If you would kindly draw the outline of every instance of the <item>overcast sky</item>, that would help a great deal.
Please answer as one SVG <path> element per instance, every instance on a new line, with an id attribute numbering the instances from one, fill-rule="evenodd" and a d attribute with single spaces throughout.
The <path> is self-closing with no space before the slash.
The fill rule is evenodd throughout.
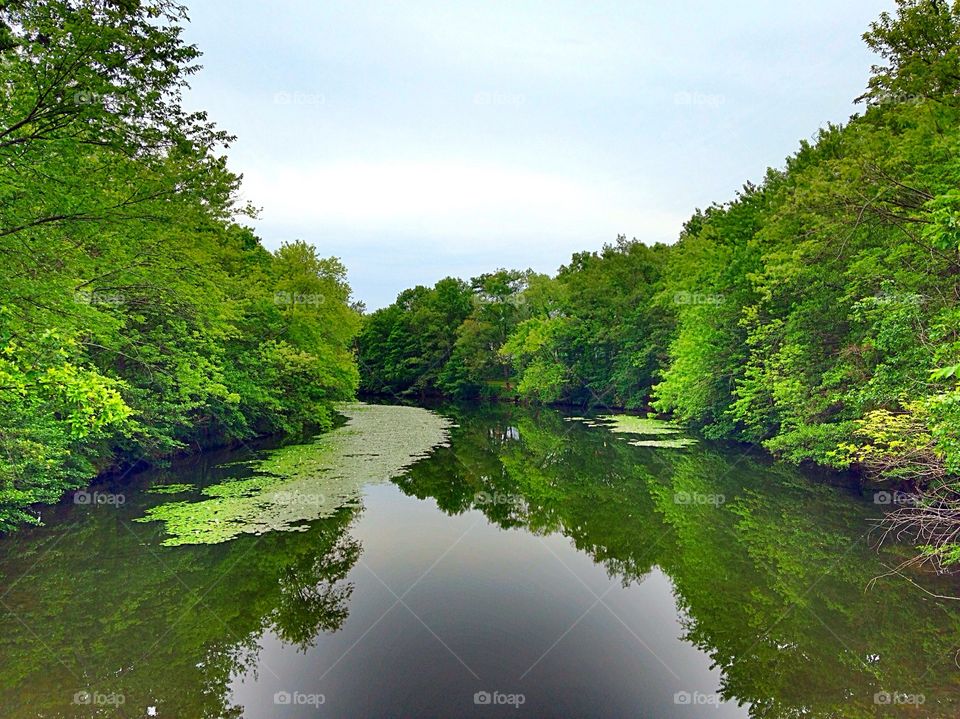
<path id="1" fill-rule="evenodd" d="M 580 0 L 544 2 L 365 2 L 357 0 L 189 0 L 192 21 L 186 37 L 202 49 L 204 70 L 194 78 L 187 105 L 208 110 L 217 124 L 239 136 L 229 153 L 232 169 L 245 175 L 244 196 L 263 210 L 254 227 L 270 249 L 286 240 L 303 239 L 346 262 L 355 296 L 372 308 L 388 305 L 402 289 L 453 275 L 465 278 L 504 266 L 552 272 L 576 250 L 598 249 L 622 234 L 649 242 L 672 242 L 694 209 L 730 199 L 745 180 L 757 181 L 827 122 L 844 122 L 857 109 L 851 101 L 864 89 L 872 57 L 859 37 L 892 0 L 806 0 L 802 3 L 742 0 L 732 3 Z"/>

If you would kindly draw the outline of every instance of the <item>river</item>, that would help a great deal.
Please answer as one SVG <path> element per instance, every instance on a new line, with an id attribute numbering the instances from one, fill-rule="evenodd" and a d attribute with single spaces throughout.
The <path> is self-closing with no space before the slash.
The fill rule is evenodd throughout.
<path id="1" fill-rule="evenodd" d="M 44 511 L 44 524 L 0 539 L 0 717 L 30 717 L 415 717 L 954 717 L 960 705 L 960 602 L 934 597 L 960 593 L 960 581 L 918 574 L 890 575 L 889 570 L 911 555 L 908 545 L 876 548 L 871 526 L 884 507 L 841 482 L 806 475 L 739 447 L 709 443 L 640 442 L 611 425 L 551 410 L 450 405 L 434 411 L 376 409 L 333 432 L 338 444 L 277 447 L 268 443 L 206 454 L 97 487 Z M 270 513 L 260 470 L 293 467 L 297 478 L 282 485 L 284 513 Z M 407 463 L 395 456 L 407 434 L 418 437 Z M 323 492 L 310 492 L 313 474 L 324 476 Z"/>

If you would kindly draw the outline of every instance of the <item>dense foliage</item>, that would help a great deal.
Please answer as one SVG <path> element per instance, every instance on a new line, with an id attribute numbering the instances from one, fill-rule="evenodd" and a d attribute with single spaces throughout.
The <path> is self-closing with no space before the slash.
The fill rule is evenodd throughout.
<path id="1" fill-rule="evenodd" d="M 168 455 L 189 446 L 223 443 L 267 432 L 328 423 L 330 401 L 352 396 L 358 380 L 351 347 L 360 318 L 350 306 L 344 268 L 337 260 L 320 258 L 313 247 L 297 242 L 270 253 L 238 219 L 251 212 L 236 201 L 240 178 L 228 170 L 222 152 L 231 138 L 200 113 L 186 112 L 179 98 L 200 53 L 181 39 L 184 8 L 169 0 L 21 0 L 0 5 L 0 416 L 0 530 L 34 519 L 28 505 L 52 501 L 106 468 Z"/>
<path id="2" fill-rule="evenodd" d="M 621 406 L 641 404 L 662 352 L 657 351 L 668 325 L 658 308 L 651 304 L 666 256 L 665 246 L 653 248 L 621 238 L 601 253 L 579 253 L 553 278 L 528 271 L 500 270 L 474 278 L 468 283 L 447 277 L 432 288 L 419 287 L 404 291 L 393 305 L 365 316 L 358 343 L 362 378 L 360 387 L 366 392 L 397 395 L 437 393 L 460 398 L 521 396 L 543 402 L 602 403 Z"/>
<path id="3" fill-rule="evenodd" d="M 960 393 L 956 385 L 960 347 L 960 4 L 931 0 L 898 0 L 897 16 L 882 14 L 863 37 L 881 58 L 860 101 L 867 107 L 843 126 L 829 125 L 758 185 L 747 184 L 734 200 L 695 213 L 674 245 L 650 247 L 623 239 L 599 253 L 580 253 L 553 278 L 503 271 L 473 280 L 470 312 L 463 313 L 464 284 L 447 279 L 433 289 L 410 290 L 417 297 L 439 297 L 441 284 L 458 286 L 457 313 L 449 312 L 442 321 L 423 323 L 405 299 L 367 318 L 359 340 L 366 391 L 402 393 L 424 389 L 420 366 L 429 366 L 429 387 L 456 396 L 492 394 L 535 401 L 653 408 L 701 429 L 707 436 L 758 442 L 784 458 L 843 467 L 854 465 L 876 479 L 891 478 L 917 487 L 952 481 L 960 470 Z M 958 560 L 947 538 L 934 536 L 927 553 Z M 489 277 L 499 278 L 500 293 L 488 291 Z M 423 343 L 433 350 L 428 359 L 416 350 Z"/>

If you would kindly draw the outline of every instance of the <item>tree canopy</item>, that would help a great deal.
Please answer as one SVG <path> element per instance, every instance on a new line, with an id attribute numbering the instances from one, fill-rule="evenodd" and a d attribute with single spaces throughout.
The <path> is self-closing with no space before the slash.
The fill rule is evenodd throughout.
<path id="1" fill-rule="evenodd" d="M 198 49 L 182 40 L 183 6 L 167 0 L 81 2 L 76 0 L 20 0 L 0 5 L 0 409 L 0 530 L 36 518 L 29 505 L 52 501 L 104 470 L 161 458 L 190 447 L 233 442 L 267 431 L 293 431 L 330 422 L 330 401 L 352 396 L 359 381 L 351 346 L 360 319 L 350 305 L 344 267 L 336 260 L 321 259 L 314 247 L 295 241 L 269 253 L 242 220 L 253 212 L 237 199 L 241 178 L 228 169 L 224 153 L 231 138 L 200 112 L 186 111 L 180 94 L 197 68 Z"/>

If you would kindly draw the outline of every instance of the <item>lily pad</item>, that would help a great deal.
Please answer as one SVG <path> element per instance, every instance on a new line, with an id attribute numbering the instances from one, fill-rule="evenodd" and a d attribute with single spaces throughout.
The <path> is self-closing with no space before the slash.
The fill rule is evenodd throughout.
<path id="1" fill-rule="evenodd" d="M 602 420 L 611 431 L 622 433 L 652 436 L 662 436 L 675 435 L 681 432 L 681 428 L 671 422 L 632 415 L 605 415 L 597 417 L 598 420 Z"/>

